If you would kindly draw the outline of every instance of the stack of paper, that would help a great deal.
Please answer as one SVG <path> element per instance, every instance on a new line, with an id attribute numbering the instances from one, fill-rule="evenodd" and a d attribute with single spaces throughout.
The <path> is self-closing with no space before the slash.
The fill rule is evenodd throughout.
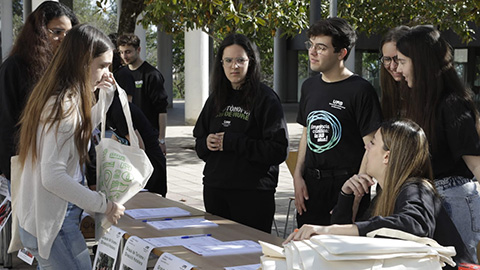
<path id="1" fill-rule="evenodd" d="M 148 224 L 159 230 L 169 229 L 192 228 L 215 227 L 219 225 L 211 221 L 201 218 L 193 218 L 191 219 L 181 219 L 175 220 L 153 221 L 147 221 L 147 225 Z"/>
<path id="2" fill-rule="evenodd" d="M 261 246 L 257 243 L 253 241 L 249 240 L 240 240 L 236 241 L 223 242 L 218 244 L 210 245 L 185 245 L 185 247 L 193 252 L 202 256 L 213 256 L 230 255 L 237 254 L 254 253 L 261 252 L 262 250 Z"/>
<path id="3" fill-rule="evenodd" d="M 147 208 L 133 209 L 125 210 L 125 214 L 126 214 L 134 219 L 148 219 L 161 218 L 174 217 L 189 216 L 192 214 L 191 213 L 185 210 L 178 207 L 166 207 L 164 208 Z"/>
<path id="4" fill-rule="evenodd" d="M 179 236 L 163 237 L 149 238 L 143 239 L 156 247 L 179 246 L 191 245 L 204 244 L 218 244 L 223 242 L 217 239 L 216 239 L 210 235 L 202 234 L 198 234 L 194 235 L 187 235 Z"/>

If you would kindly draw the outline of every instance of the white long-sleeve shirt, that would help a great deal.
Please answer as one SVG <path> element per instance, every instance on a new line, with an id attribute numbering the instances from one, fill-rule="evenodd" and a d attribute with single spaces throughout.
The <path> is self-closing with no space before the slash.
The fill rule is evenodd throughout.
<path id="1" fill-rule="evenodd" d="M 45 118 L 50 112 L 54 100 L 52 97 L 45 107 L 40 124 L 37 131 L 37 160 L 33 165 L 31 155 L 27 158 L 21 178 L 18 194 L 18 204 L 16 208 L 19 226 L 37 238 L 40 257 L 49 258 L 52 245 L 62 226 L 66 212 L 68 201 L 87 211 L 103 213 L 106 211 L 106 198 L 104 194 L 90 190 L 78 182 L 74 177 L 79 165 L 79 156 L 74 141 L 74 130 L 81 120 L 78 111 L 79 101 L 72 99 L 67 99 L 64 105 L 65 110 L 75 105 L 74 112 L 69 117 L 60 121 L 58 131 L 56 125 L 48 129 L 50 123 L 46 124 Z"/>

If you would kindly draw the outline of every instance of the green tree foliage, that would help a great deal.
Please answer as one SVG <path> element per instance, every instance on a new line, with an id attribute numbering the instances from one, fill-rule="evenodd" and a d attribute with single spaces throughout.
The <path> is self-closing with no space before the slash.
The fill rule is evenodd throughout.
<path id="1" fill-rule="evenodd" d="M 250 36 L 254 36 L 262 29 L 262 34 L 268 31 L 270 36 L 275 35 L 276 28 L 283 28 L 286 34 L 292 36 L 298 34 L 300 30 L 308 27 L 308 5 L 309 1 L 303 0 L 261 0 L 255 1 L 233 0 L 147 0 L 143 25 L 152 23 L 156 25 L 163 25 L 163 30 L 167 33 L 177 33 L 193 29 L 200 28 L 213 37 L 217 33 L 224 36 L 231 32 L 235 31 L 243 33 Z"/>
<path id="2" fill-rule="evenodd" d="M 73 3 L 73 10 L 80 22 L 81 23 L 87 23 L 99 29 L 108 35 L 108 34 L 117 32 L 117 7 L 114 0 L 109 3 L 105 2 L 106 5 L 101 9 L 92 5 L 92 1 L 88 0 L 74 0 Z"/>
<path id="3" fill-rule="evenodd" d="M 430 24 L 435 26 L 442 31 L 450 29 L 454 31 L 466 43 L 472 41 L 474 36 L 473 23 L 480 24 L 480 0 L 436 0 L 432 1 L 418 0 L 348 0 L 348 1 L 338 1 L 338 16 L 347 19 L 351 24 L 356 26 L 357 31 L 368 34 L 383 34 L 389 29 L 399 25 L 405 25 L 412 26 L 422 24 Z"/>
<path id="4" fill-rule="evenodd" d="M 273 64 L 273 38 L 278 28 L 282 28 L 285 35 L 292 36 L 298 34 L 301 29 L 307 29 L 309 25 L 308 17 L 310 0 L 257 0 L 253 1 L 243 0 L 123 0 L 122 15 L 126 20 L 130 20 L 134 23 L 140 10 L 144 10 L 142 22 L 143 26 L 152 25 L 161 25 L 161 30 L 174 35 L 174 76 L 180 79 L 176 88 L 181 89 L 183 78 L 183 39 L 182 34 L 185 30 L 200 28 L 214 39 L 215 49 L 219 41 L 229 33 L 234 31 L 246 34 L 257 44 L 262 55 L 262 68 L 267 84 L 272 84 Z M 338 2 L 338 16 L 346 19 L 360 32 L 368 35 L 377 34 L 383 35 L 390 28 L 403 24 L 411 26 L 421 24 L 431 24 L 436 26 L 441 30 L 451 29 L 460 36 L 466 44 L 474 39 L 474 24 L 480 25 L 480 0 L 435 0 L 431 1 L 419 0 L 343 0 Z M 329 1 L 321 0 L 322 16 L 327 18 Z M 108 0 L 98 0 L 97 4 L 101 9 Z"/>

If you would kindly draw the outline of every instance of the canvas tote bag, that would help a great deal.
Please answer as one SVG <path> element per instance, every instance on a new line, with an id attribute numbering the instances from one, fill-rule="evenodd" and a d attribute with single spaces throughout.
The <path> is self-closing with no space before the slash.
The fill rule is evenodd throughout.
<path id="1" fill-rule="evenodd" d="M 373 232 L 366 237 L 335 235 L 315 235 L 308 240 L 288 242 L 282 250 L 277 249 L 273 254 L 274 247 L 261 243 L 264 254 L 262 258 L 262 270 L 279 269 L 291 270 L 296 269 L 333 269 L 338 270 L 397 269 L 420 269 L 439 270 L 447 263 L 454 266 L 455 262 L 450 258 L 456 254 L 454 247 L 442 247 L 432 239 L 419 237 L 400 231 L 388 229 L 380 229 Z M 371 238 L 376 235 L 390 237 L 398 237 L 402 239 L 380 238 Z M 279 261 L 283 257 L 284 262 Z"/>
<path id="2" fill-rule="evenodd" d="M 10 181 L 11 185 L 11 197 L 12 211 L 11 215 L 12 221 L 12 238 L 9 245 L 8 249 L 8 253 L 12 253 L 23 248 L 23 245 L 20 239 L 18 228 L 18 221 L 16 213 L 17 201 L 18 195 L 18 191 L 20 187 L 20 182 L 23 169 L 22 165 L 20 163 L 18 155 L 11 157 L 11 177 Z"/>
<path id="3" fill-rule="evenodd" d="M 130 145 L 125 145 L 113 139 L 105 137 L 106 113 L 110 104 L 107 100 L 107 94 L 105 89 L 100 89 L 98 105 L 100 110 L 101 120 L 101 139 L 99 143 L 96 147 L 97 167 L 97 191 L 103 192 L 108 199 L 118 203 L 123 204 L 144 188 L 153 171 L 153 167 L 144 151 L 139 146 L 139 140 L 134 130 L 126 92 L 116 84 L 117 89 L 124 114 L 127 122 Z M 103 214 L 96 213 L 96 238 L 99 239 L 111 225 Z"/>

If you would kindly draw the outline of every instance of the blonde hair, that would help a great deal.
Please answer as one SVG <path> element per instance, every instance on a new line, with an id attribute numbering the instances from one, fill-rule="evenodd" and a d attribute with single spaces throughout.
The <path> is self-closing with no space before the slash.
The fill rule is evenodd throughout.
<path id="1" fill-rule="evenodd" d="M 407 119 L 401 120 L 394 120 L 386 122 L 379 128 L 382 135 L 385 151 L 390 151 L 388 164 L 385 173 L 385 177 L 381 193 L 378 198 L 373 212 L 373 216 L 388 216 L 393 214 L 396 200 L 404 184 L 411 181 L 420 182 L 429 187 L 435 189 L 431 183 L 433 176 L 430 158 L 428 142 L 425 134 L 422 128 L 414 122 Z"/>
<path id="2" fill-rule="evenodd" d="M 65 38 L 43 76 L 34 88 L 28 100 L 20 119 L 19 159 L 23 165 L 28 155 L 32 154 L 32 162 L 35 163 L 37 156 L 37 131 L 40 125 L 48 131 L 55 126 L 58 133 L 60 121 L 70 116 L 78 111 L 81 119 L 75 127 L 74 134 L 75 145 L 80 156 L 80 165 L 85 164 L 88 160 L 88 144 L 90 140 L 92 131 L 91 114 L 91 109 L 94 99 L 90 77 L 90 66 L 93 59 L 114 48 L 107 36 L 92 26 L 83 23 L 71 29 Z M 48 114 L 43 114 L 47 104 L 51 98 L 55 99 Z M 73 99 L 76 103 L 67 110 L 64 103 L 68 99 Z"/>

